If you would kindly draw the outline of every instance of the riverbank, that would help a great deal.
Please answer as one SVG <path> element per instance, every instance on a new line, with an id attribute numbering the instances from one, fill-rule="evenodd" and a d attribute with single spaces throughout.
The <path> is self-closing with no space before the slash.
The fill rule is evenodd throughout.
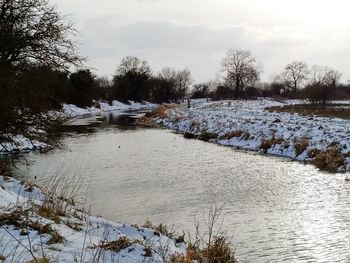
<path id="1" fill-rule="evenodd" d="M 157 108 L 159 105 L 147 102 L 140 103 L 131 101 L 127 104 L 115 100 L 110 103 L 104 102 L 100 102 L 98 107 L 90 107 L 82 108 L 72 104 L 63 104 L 61 112 L 53 112 L 47 113 L 60 117 L 64 119 L 70 119 L 83 118 L 91 116 L 96 116 L 100 115 L 105 112 L 113 111 L 124 112 L 136 111 L 145 110 L 151 110 Z M 12 154 L 17 153 L 24 153 L 29 152 L 35 150 L 42 150 L 50 148 L 51 145 L 47 143 L 43 143 L 40 139 L 36 140 L 31 140 L 20 134 L 12 136 L 12 142 L 0 142 L 0 155 Z M 45 133 L 44 129 L 39 131 L 36 128 L 32 130 L 39 135 Z"/>
<path id="2" fill-rule="evenodd" d="M 257 100 L 240 100 L 194 103 L 189 109 L 184 105 L 157 110 L 154 115 L 150 114 L 149 118 L 155 123 L 180 132 L 189 138 L 196 138 L 217 143 L 223 145 L 280 156 L 288 157 L 294 160 L 311 162 L 323 170 L 334 172 L 350 171 L 350 140 L 348 136 L 350 132 L 350 124 L 348 120 L 336 118 L 302 116 L 290 113 L 267 111 L 266 107 L 275 107 L 300 103 L 300 101 L 287 100 L 283 102 L 270 99 L 259 99 Z"/>
<path id="3" fill-rule="evenodd" d="M 177 239 L 173 236 L 167 236 L 156 229 L 115 223 L 103 218 L 91 216 L 76 207 L 74 203 L 66 197 L 55 195 L 50 188 L 43 190 L 31 184 L 18 181 L 12 178 L 0 176 L 0 262 L 131 262 L 167 262 L 171 256 L 184 254 L 187 248 L 182 239 Z"/>

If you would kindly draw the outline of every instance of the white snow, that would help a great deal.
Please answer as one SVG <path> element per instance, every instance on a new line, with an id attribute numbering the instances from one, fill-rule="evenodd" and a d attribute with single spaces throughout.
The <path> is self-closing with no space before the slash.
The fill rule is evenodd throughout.
<path id="1" fill-rule="evenodd" d="M 40 216 L 32 209 L 34 205 L 40 205 L 44 199 L 45 195 L 40 189 L 36 187 L 29 189 L 28 185 L 14 179 L 0 176 L 0 257 L 7 258 L 2 262 L 25 262 L 33 259 L 33 255 L 38 259 L 44 256 L 50 259 L 50 262 L 124 262 L 128 263 L 141 262 L 165 262 L 172 254 L 182 254 L 186 252 L 186 247 L 185 243 L 176 243 L 174 239 L 170 238 L 158 233 L 151 229 L 147 228 L 115 223 L 100 217 L 90 216 L 82 212 L 76 211 L 61 217 L 61 223 L 56 223 L 49 219 Z M 23 222 L 34 222 L 43 225 L 49 224 L 51 228 L 55 230 L 64 237 L 65 241 L 63 244 L 46 244 L 51 237 L 51 234 L 39 234 L 38 230 L 30 229 L 25 230 L 28 235 L 21 235 L 24 229 L 3 221 L 1 216 L 19 210 L 23 212 Z M 117 252 L 110 250 L 99 248 L 99 244 L 117 240 L 125 236 L 132 244 L 128 247 Z M 149 257 L 145 256 L 145 248 L 150 248 L 153 255 Z M 81 230 L 71 228 L 72 224 L 80 225 Z M 100 260 L 96 261 L 97 255 L 100 255 Z M 27 211 L 28 215 L 24 216 L 25 212 L 22 211 Z M 74 216 L 77 213 L 80 217 Z"/>
<path id="2" fill-rule="evenodd" d="M 330 144 L 334 143 L 340 147 L 343 154 L 348 154 L 350 151 L 350 121 L 344 119 L 320 117 L 307 117 L 296 114 L 281 113 L 269 112 L 263 109 L 270 106 L 282 106 L 288 104 L 294 104 L 302 102 L 293 100 L 282 102 L 269 99 L 260 99 L 256 100 L 239 100 L 197 103 L 193 103 L 190 109 L 186 108 L 185 105 L 178 107 L 172 108 L 167 111 L 168 117 L 164 119 L 157 119 L 158 123 L 172 129 L 185 133 L 190 133 L 195 135 L 199 135 L 204 132 L 218 134 L 218 138 L 211 141 L 221 144 L 256 151 L 260 151 L 260 146 L 263 139 L 282 138 L 285 143 L 275 145 L 266 152 L 270 154 L 284 156 L 303 160 L 307 160 L 307 150 L 315 148 L 322 150 L 326 149 Z M 294 143 L 302 139 L 308 140 L 309 145 L 305 151 L 298 156 L 296 155 Z M 226 139 L 220 139 L 226 134 L 240 130 L 249 134 L 248 138 L 243 136 Z M 350 170 L 349 158 L 346 159 L 347 170 Z"/>
<path id="3" fill-rule="evenodd" d="M 148 102 L 143 102 L 141 103 L 137 102 L 129 101 L 129 104 L 127 104 L 114 100 L 113 100 L 111 104 L 110 104 L 106 102 L 102 102 L 100 103 L 100 107 L 102 112 L 113 111 L 133 111 L 146 110 L 150 110 L 155 108 L 159 105 Z"/>
<path id="4" fill-rule="evenodd" d="M 81 108 L 75 105 L 71 104 L 63 104 L 62 109 L 63 115 L 69 118 L 74 118 L 88 116 L 96 115 L 100 113 L 101 111 L 101 110 L 95 107 L 91 107 Z"/>
<path id="5" fill-rule="evenodd" d="M 37 149 L 36 150 L 45 148 L 48 146 L 44 143 L 40 142 L 36 140 L 30 140 L 27 138 L 21 135 L 14 135 L 16 136 L 12 136 L 13 143 L 7 142 L 0 142 L 0 154 L 7 154 L 17 152 L 28 152 L 32 150 Z"/>

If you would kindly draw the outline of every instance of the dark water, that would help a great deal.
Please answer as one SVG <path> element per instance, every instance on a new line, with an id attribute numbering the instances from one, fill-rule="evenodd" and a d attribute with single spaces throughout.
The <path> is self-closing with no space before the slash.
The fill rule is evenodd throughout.
<path id="1" fill-rule="evenodd" d="M 78 121 L 64 132 L 66 149 L 53 151 L 46 154 L 30 154 L 28 159 L 34 163 L 29 168 L 21 167 L 17 176 L 26 176 L 39 181 L 46 181 L 48 177 L 63 171 L 79 176 L 89 190 L 87 196 L 91 203 L 92 214 L 101 215 L 119 222 L 142 224 L 147 218 L 156 223 L 165 223 L 187 231 L 193 231 L 195 218 L 200 221 L 208 210 L 210 204 L 225 204 L 223 212 L 223 228 L 231 235 L 239 262 L 350 262 L 350 183 L 344 180 L 345 175 L 321 173 L 315 167 L 278 158 L 243 152 L 196 140 L 189 140 L 168 130 L 144 128 L 132 125 L 133 119 L 138 116 L 128 115 L 113 114 L 96 119 L 92 118 Z"/>

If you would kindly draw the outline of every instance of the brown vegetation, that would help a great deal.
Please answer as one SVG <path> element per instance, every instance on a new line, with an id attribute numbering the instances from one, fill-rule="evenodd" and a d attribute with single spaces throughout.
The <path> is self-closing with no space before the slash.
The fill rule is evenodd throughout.
<path id="1" fill-rule="evenodd" d="M 297 104 L 295 105 L 278 106 L 270 107 L 266 108 L 267 111 L 271 112 L 288 113 L 292 113 L 290 114 L 296 113 L 302 116 L 314 116 L 334 118 L 350 119 L 350 105 L 328 104 L 323 105 L 303 104 Z"/>
<path id="2" fill-rule="evenodd" d="M 133 243 L 131 240 L 124 236 L 117 240 L 108 242 L 106 241 L 102 241 L 97 247 L 108 250 L 111 250 L 115 252 L 119 252 L 124 249 L 130 247 Z"/>
<path id="3" fill-rule="evenodd" d="M 260 146 L 260 150 L 261 148 L 265 154 L 269 148 L 270 149 L 273 145 L 279 144 L 282 144 L 283 143 L 283 139 L 281 138 L 274 137 L 267 139 L 263 139 Z"/>
<path id="4" fill-rule="evenodd" d="M 316 155 L 315 159 L 312 161 L 316 166 L 322 170 L 324 170 L 330 172 L 337 172 L 339 167 L 343 166 L 345 161 L 345 159 L 338 148 L 334 147 L 321 152 L 320 153 Z"/>
<path id="5" fill-rule="evenodd" d="M 309 146 L 309 142 L 308 139 L 304 139 L 306 138 L 298 140 L 294 143 L 294 145 L 296 156 L 298 156 L 304 152 L 307 148 Z"/>
<path id="6" fill-rule="evenodd" d="M 142 117 L 137 120 L 137 123 L 141 125 L 151 126 L 155 126 L 155 119 L 160 118 L 160 119 L 164 119 L 169 116 L 166 113 L 168 109 L 172 108 L 174 106 L 168 105 L 162 105 L 152 111 L 148 112 Z"/>

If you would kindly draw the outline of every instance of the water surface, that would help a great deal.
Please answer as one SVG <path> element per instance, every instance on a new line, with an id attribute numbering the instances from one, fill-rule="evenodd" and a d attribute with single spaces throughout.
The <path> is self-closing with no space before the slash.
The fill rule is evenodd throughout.
<path id="1" fill-rule="evenodd" d="M 196 140 L 189 140 L 168 130 L 144 128 L 131 125 L 134 116 L 114 113 L 97 119 L 81 120 L 64 132 L 64 142 L 66 149 L 53 151 L 46 154 L 29 153 L 29 160 L 33 163 L 29 168 L 21 167 L 18 175 L 45 182 L 48 176 L 63 171 L 76 174 L 81 177 L 89 189 L 87 196 L 91 203 L 91 212 L 96 215 L 101 215 L 119 222 L 142 224 L 147 218 L 156 223 L 166 223 L 180 230 L 192 231 L 195 219 L 201 221 L 210 204 L 225 204 L 223 212 L 223 228 L 231 235 L 238 261 L 245 262 L 350 262 L 350 183 L 344 180 L 345 175 L 322 173 L 312 166 L 290 161 L 286 159 L 264 156 L 254 153 L 238 151 L 234 149 Z"/>

